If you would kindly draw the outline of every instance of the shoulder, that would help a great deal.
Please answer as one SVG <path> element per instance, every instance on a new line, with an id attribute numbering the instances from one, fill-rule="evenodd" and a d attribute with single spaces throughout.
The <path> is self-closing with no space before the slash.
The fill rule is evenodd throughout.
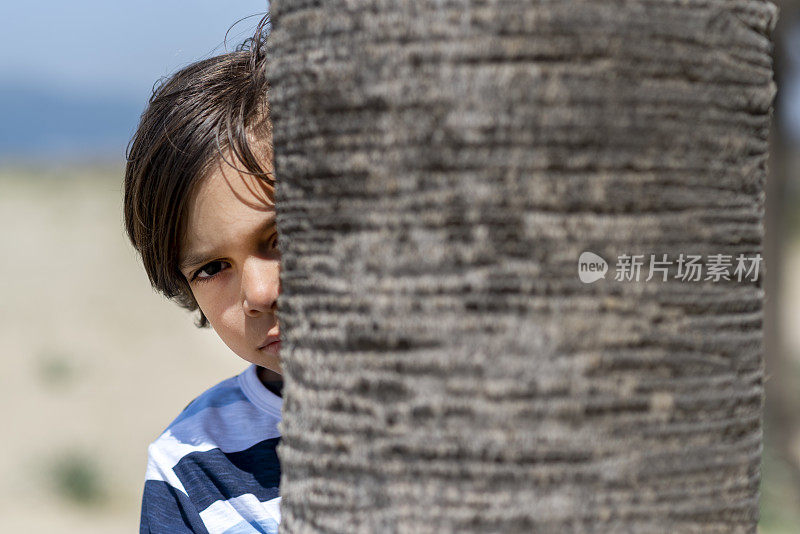
<path id="1" fill-rule="evenodd" d="M 224 380 L 205 391 L 188 404 L 148 448 L 148 469 L 147 478 L 165 480 L 164 473 L 172 470 L 186 455 L 219 449 L 224 452 L 244 451 L 261 442 L 279 438 L 280 409 L 270 411 L 254 402 L 247 390 L 247 377 L 255 371 L 252 366 L 242 373 Z"/>
<path id="2" fill-rule="evenodd" d="M 228 378 L 220 382 L 206 390 L 192 400 L 187 405 L 169 425 L 166 430 L 180 424 L 184 421 L 198 415 L 209 414 L 208 410 L 217 410 L 238 402 L 246 402 L 247 400 L 239 383 L 239 374 Z"/>
<path id="3" fill-rule="evenodd" d="M 280 520 L 279 509 L 280 462 L 276 450 L 281 437 L 279 431 L 281 399 L 270 392 L 258 382 L 252 365 L 247 371 L 214 385 L 193 400 L 148 447 L 148 461 L 142 505 L 141 532 L 147 532 L 155 524 L 159 532 L 221 532 L 229 528 L 245 528 L 255 520 L 262 532 L 277 532 L 277 525 Z"/>

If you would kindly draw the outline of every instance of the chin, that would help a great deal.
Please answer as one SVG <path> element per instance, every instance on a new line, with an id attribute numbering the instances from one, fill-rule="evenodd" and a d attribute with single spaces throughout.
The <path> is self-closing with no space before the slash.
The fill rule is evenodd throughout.
<path id="1" fill-rule="evenodd" d="M 281 367 L 279 353 L 266 353 L 262 350 L 259 350 L 255 358 L 251 362 L 259 366 L 266 368 L 275 372 L 281 374 Z"/>

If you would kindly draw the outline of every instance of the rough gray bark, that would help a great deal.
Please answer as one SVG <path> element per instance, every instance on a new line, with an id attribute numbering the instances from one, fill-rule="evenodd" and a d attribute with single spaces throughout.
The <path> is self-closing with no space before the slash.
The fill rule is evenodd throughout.
<path id="1" fill-rule="evenodd" d="M 774 92 L 770 54 L 776 11 L 770 2 L 729 0 L 588 1 L 274 0 L 269 73 L 275 130 L 278 217 L 283 263 L 279 316 L 285 338 L 281 532 L 754 532 L 757 519 L 763 385 L 762 282 L 698 282 L 666 281 L 614 282 L 612 265 L 620 254 L 754 255 L 761 252 L 768 125 Z M 577 258 L 588 249 L 612 263 L 608 278 L 586 286 L 577 277 Z"/>

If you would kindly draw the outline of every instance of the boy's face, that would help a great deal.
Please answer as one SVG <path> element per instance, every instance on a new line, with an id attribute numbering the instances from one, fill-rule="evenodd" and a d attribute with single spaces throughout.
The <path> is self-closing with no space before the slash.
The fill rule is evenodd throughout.
<path id="1" fill-rule="evenodd" d="M 239 172 L 221 161 L 199 185 L 189 200 L 187 226 L 181 241 L 180 254 L 180 268 L 187 281 L 200 308 L 213 328 L 228 347 L 245 360 L 267 369 L 266 373 L 260 373 L 262 380 L 279 378 L 274 373 L 281 373 L 279 354 L 280 343 L 263 346 L 279 334 L 276 310 L 280 289 L 280 253 L 277 247 L 274 201 L 271 190 L 264 181 L 254 176 Z"/>

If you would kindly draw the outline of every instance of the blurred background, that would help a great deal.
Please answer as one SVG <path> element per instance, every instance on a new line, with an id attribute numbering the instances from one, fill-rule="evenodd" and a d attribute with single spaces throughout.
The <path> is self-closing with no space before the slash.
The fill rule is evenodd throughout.
<path id="1" fill-rule="evenodd" d="M 147 446 L 192 398 L 209 387 L 247 367 L 211 330 L 195 329 L 192 315 L 154 293 L 123 231 L 121 187 L 125 148 L 155 82 L 187 63 L 231 49 L 251 34 L 267 5 L 263 0 L 180 0 L 119 3 L 96 0 L 67 2 L 44 0 L 34 4 L 6 3 L 3 8 L 0 54 L 0 246 L 0 400 L 5 418 L 0 446 L 0 532 L 51 532 L 112 533 L 137 531 Z M 760 533 L 800 533 L 800 278 L 790 276 L 800 270 L 800 179 L 800 0 L 776 2 L 782 11 L 774 38 L 778 92 L 773 125 L 765 243 L 767 394 Z"/>

